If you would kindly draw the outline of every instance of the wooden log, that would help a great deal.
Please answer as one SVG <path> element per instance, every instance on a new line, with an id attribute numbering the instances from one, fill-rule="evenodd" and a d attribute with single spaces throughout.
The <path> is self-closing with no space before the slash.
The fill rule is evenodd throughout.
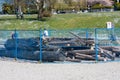
<path id="1" fill-rule="evenodd" d="M 84 45 L 86 44 L 84 40 L 79 36 L 73 33 L 74 32 L 69 32 L 69 33 L 78 38 L 81 44 Z"/>
<path id="2" fill-rule="evenodd" d="M 48 45 L 49 44 L 45 45 L 44 49 L 43 47 L 42 50 L 45 51 L 56 51 L 61 47 L 56 46 Z"/>
<path id="3" fill-rule="evenodd" d="M 99 47 L 105 50 L 112 51 L 112 49 L 115 47 L 107 46 L 101 46 Z"/>
<path id="4" fill-rule="evenodd" d="M 87 49 L 83 50 L 76 50 L 68 51 L 68 53 L 73 53 L 73 54 L 77 53 L 80 54 L 78 53 L 82 54 L 91 55 L 95 55 L 96 54 L 95 50 Z"/>
<path id="5" fill-rule="evenodd" d="M 74 56 L 78 59 L 79 58 L 83 60 L 83 59 L 86 60 L 95 60 L 95 58 L 93 56 L 84 54 L 76 53 L 74 54 L 77 56 Z"/>
<path id="6" fill-rule="evenodd" d="M 50 42 L 53 42 L 56 41 L 54 42 L 59 41 L 71 41 L 75 39 L 76 38 L 56 38 L 52 37 L 54 38 L 48 38 L 49 43 Z M 88 42 L 94 42 L 94 39 L 92 38 L 87 38 L 87 39 Z M 86 38 L 81 38 L 84 42 L 86 39 Z"/>
<path id="7" fill-rule="evenodd" d="M 40 43 L 39 38 L 23 38 L 21 39 L 17 39 L 17 41 L 14 39 L 9 39 L 4 43 L 6 44 L 4 44 L 6 49 L 10 50 L 11 48 L 11 50 L 14 49 L 15 49 L 16 45 L 17 42 L 17 47 L 18 49 L 22 49 L 35 50 L 39 50 L 39 43 L 40 45 L 39 41 Z"/>
<path id="8" fill-rule="evenodd" d="M 112 50 L 112 52 L 116 55 L 114 56 L 119 57 L 120 53 L 120 48 L 118 47 L 119 48 L 114 47 Z"/>
<path id="9" fill-rule="evenodd" d="M 80 39 L 67 38 L 69 39 L 64 38 L 66 39 L 62 38 L 55 38 L 55 40 L 51 38 L 52 39 L 48 39 L 51 40 L 47 42 L 48 45 L 59 46 L 81 46 L 82 45 L 80 41 L 78 40 Z M 95 42 L 93 40 L 89 40 L 85 42 L 88 44 L 88 42 L 90 46 L 91 45 Z M 60 39 L 60 40 L 59 41 L 59 39 Z M 83 40 L 84 42 L 84 39 Z"/>
<path id="10" fill-rule="evenodd" d="M 99 48 L 101 52 L 101 54 L 110 59 L 113 60 L 115 59 L 115 57 L 112 53 L 111 51 L 103 49 L 99 47 Z"/>
<path id="11" fill-rule="evenodd" d="M 59 42 L 51 42 L 47 43 L 48 45 L 59 46 L 79 46 L 79 44 L 77 44 L 77 43 L 73 41 L 74 42 L 66 41 L 63 41 Z"/>
<path id="12" fill-rule="evenodd" d="M 84 46 L 66 46 L 68 47 L 64 46 L 62 47 L 61 48 L 65 51 L 72 52 L 77 51 L 75 53 L 78 51 L 82 50 L 86 50 L 90 49 L 90 47 Z"/>
<path id="13" fill-rule="evenodd" d="M 56 61 L 65 61 L 65 57 L 63 53 L 55 52 L 57 51 L 42 51 L 42 60 L 45 61 L 51 62 Z M 38 55 L 41 53 L 38 51 L 36 52 L 34 53 Z"/>
<path id="14" fill-rule="evenodd" d="M 59 46 L 78 46 L 82 45 L 77 42 L 79 40 L 73 39 L 72 40 L 62 41 L 51 41 L 47 43 L 48 45 Z"/>
<path id="15" fill-rule="evenodd" d="M 52 41 L 69 41 L 73 39 L 74 38 L 59 38 L 55 37 L 57 38 L 51 37 L 53 38 L 49 38 L 50 43 Z"/>
<path id="16" fill-rule="evenodd" d="M 81 60 L 80 59 L 76 59 L 66 58 L 65 61 L 76 62 L 81 62 Z"/>
<path id="17" fill-rule="evenodd" d="M 94 40 L 86 40 L 86 44 L 90 46 L 94 44 L 95 44 Z"/>
<path id="18" fill-rule="evenodd" d="M 100 47 L 103 49 L 108 50 L 112 52 L 113 56 L 118 57 L 119 57 L 120 53 L 120 47 L 112 47 L 106 46 L 104 47 Z"/>
<path id="19" fill-rule="evenodd" d="M 76 53 L 76 57 L 75 55 L 76 59 L 87 60 L 96 60 L 95 56 L 89 55 L 84 54 Z M 98 57 L 99 62 L 100 61 L 104 61 L 104 58 L 100 57 Z"/>
<path id="20" fill-rule="evenodd" d="M 36 61 L 40 60 L 40 51 L 36 51 L 22 50 L 18 50 L 18 51 L 16 55 L 15 57 L 15 50 L 6 50 L 6 52 L 5 50 L 3 54 L 3 51 L 0 55 L 1 56 L 10 57 L 11 58 L 15 58 L 16 57 L 20 59 L 33 60 L 38 60 Z M 65 57 L 66 58 L 64 54 L 62 53 L 57 52 L 53 51 L 42 51 L 42 61 L 47 62 L 60 61 L 65 61 Z"/>
<path id="21" fill-rule="evenodd" d="M 81 44 L 84 45 L 90 45 L 94 44 L 94 40 L 89 39 L 91 40 L 87 39 L 89 40 L 87 40 L 83 38 L 82 39 L 79 35 L 72 33 L 74 32 L 68 32 L 71 34 L 77 38 L 78 38 Z"/>

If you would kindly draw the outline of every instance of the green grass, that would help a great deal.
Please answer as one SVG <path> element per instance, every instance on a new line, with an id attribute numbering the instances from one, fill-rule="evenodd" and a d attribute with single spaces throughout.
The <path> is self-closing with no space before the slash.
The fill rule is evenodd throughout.
<path id="1" fill-rule="evenodd" d="M 72 14 L 63 14 L 53 15 L 52 17 L 48 18 L 44 18 L 44 20 L 43 21 L 39 21 L 36 19 L 37 15 L 27 15 L 23 16 L 26 18 L 23 20 L 17 20 L 15 15 L 9 16 L 9 15 L 4 16 L 0 16 L 0 29 L 5 29 L 9 30 L 18 29 L 27 30 L 25 29 L 37 30 L 44 27 L 51 29 L 65 29 L 82 28 L 102 28 L 106 27 L 106 22 L 111 21 L 115 26 L 116 27 L 120 27 L 120 12 L 103 12 L 99 13 L 88 13 Z"/>

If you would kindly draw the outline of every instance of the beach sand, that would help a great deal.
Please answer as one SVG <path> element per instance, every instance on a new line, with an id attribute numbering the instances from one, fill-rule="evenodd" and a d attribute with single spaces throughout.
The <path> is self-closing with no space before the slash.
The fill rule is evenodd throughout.
<path id="1" fill-rule="evenodd" d="M 120 80 L 120 62 L 116 62 L 100 63 L 95 63 L 91 64 L 85 63 L 73 63 L 66 64 L 58 63 L 60 64 L 48 63 L 43 64 L 35 63 L 26 62 L 10 61 L 6 61 L 0 60 L 0 80 Z"/>

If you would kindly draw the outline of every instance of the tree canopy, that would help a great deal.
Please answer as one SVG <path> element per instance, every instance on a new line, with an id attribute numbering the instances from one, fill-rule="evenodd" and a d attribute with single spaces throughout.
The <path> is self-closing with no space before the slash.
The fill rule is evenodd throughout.
<path id="1" fill-rule="evenodd" d="M 104 8 L 105 5 L 105 7 L 107 6 L 111 6 L 109 7 L 113 6 L 113 1 L 117 2 L 116 1 L 116 0 L 111 1 L 113 0 L 5 0 L 5 4 L 3 4 L 3 11 L 6 13 L 15 13 L 19 12 L 28 13 L 37 13 L 38 15 L 38 20 L 41 20 L 44 16 L 47 17 L 51 16 L 52 9 L 57 10 L 73 10 L 73 9 L 77 11 L 78 9 L 78 11 L 81 10 L 88 9 L 89 7 L 94 8 Z M 116 2 L 116 7 L 120 8 L 119 7 L 119 4 L 117 3 Z"/>

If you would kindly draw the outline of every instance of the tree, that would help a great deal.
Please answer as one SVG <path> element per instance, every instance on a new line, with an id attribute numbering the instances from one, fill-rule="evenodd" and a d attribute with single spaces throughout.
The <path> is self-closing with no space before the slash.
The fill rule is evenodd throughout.
<path id="1" fill-rule="evenodd" d="M 87 0 L 64 0 L 64 2 L 70 7 L 68 8 L 78 10 L 81 9 L 82 10 L 87 8 Z"/>
<path id="2" fill-rule="evenodd" d="M 112 0 L 114 3 L 114 10 L 120 10 L 120 0 Z"/>
<path id="3" fill-rule="evenodd" d="M 5 2 L 2 6 L 3 13 L 6 14 L 12 14 L 13 10 L 13 5 L 11 5 L 6 3 Z"/>
<path id="4" fill-rule="evenodd" d="M 17 18 L 17 20 L 20 16 L 22 20 L 23 18 L 23 14 L 25 10 L 25 0 L 15 0 L 13 1 L 15 12 Z"/>
<path id="5" fill-rule="evenodd" d="M 56 2 L 56 0 L 35 0 L 34 3 L 36 4 L 38 12 L 38 20 L 40 20 L 45 16 L 51 16 L 52 7 L 53 9 Z"/>
<path id="6" fill-rule="evenodd" d="M 55 7 L 56 2 L 57 4 L 57 0 L 50 0 L 50 5 L 53 10 Z"/>
<path id="7" fill-rule="evenodd" d="M 64 0 L 64 3 L 67 4 L 69 9 L 74 9 L 76 5 L 76 2 L 72 0 Z"/>
<path id="8" fill-rule="evenodd" d="M 87 9 L 87 0 L 80 0 L 80 9 L 82 10 Z"/>
<path id="9" fill-rule="evenodd" d="M 37 7 L 38 13 L 38 20 L 42 19 L 43 15 L 44 7 L 44 1 L 46 0 L 35 0 L 35 3 Z"/>

